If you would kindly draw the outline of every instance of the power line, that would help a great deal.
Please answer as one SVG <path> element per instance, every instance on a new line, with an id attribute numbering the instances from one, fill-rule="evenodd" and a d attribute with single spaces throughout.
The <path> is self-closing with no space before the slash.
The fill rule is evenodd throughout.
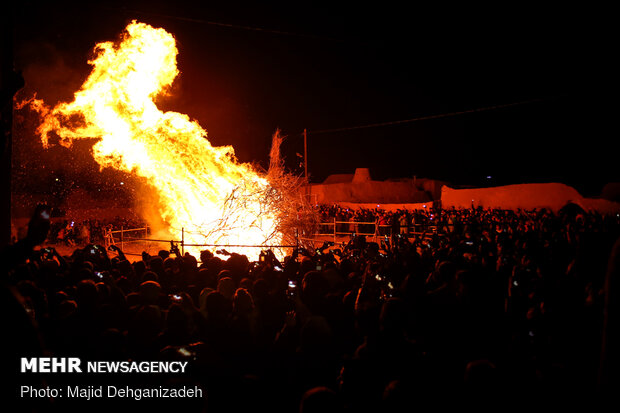
<path id="1" fill-rule="evenodd" d="M 222 27 L 226 28 L 260 32 L 279 35 L 319 40 L 340 42 L 341 40 L 329 37 L 316 35 L 307 33 L 302 33 L 285 31 L 273 29 L 254 26 L 250 26 L 227 23 L 187 17 L 174 15 L 157 13 L 139 10 L 122 8 L 122 11 L 129 13 L 147 15 L 155 17 L 166 18 L 182 21 L 200 24 Z M 114 11 L 118 11 L 119 9 L 110 7 L 102 6 L 102 8 Z"/>
<path id="2" fill-rule="evenodd" d="M 541 98 L 499 105 L 477 108 L 461 111 L 440 114 L 430 115 L 402 120 L 392 121 L 363 125 L 330 129 L 316 130 L 308 130 L 307 133 L 316 134 L 320 134 L 338 132 L 370 128 L 397 125 L 419 121 L 437 119 L 487 111 L 500 109 L 545 101 L 567 96 L 565 95 L 546 98 Z"/>

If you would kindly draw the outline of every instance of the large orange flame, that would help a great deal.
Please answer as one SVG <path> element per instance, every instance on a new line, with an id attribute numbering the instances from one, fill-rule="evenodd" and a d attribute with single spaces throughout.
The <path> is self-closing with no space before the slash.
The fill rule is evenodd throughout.
<path id="1" fill-rule="evenodd" d="M 236 162 L 233 147 L 213 147 L 207 139 L 207 132 L 185 114 L 160 111 L 153 100 L 169 87 L 179 72 L 176 65 L 177 50 L 174 37 L 163 29 L 134 21 L 126 29 L 118 43 L 108 42 L 96 44 L 94 58 L 89 63 L 94 68 L 71 103 L 61 103 L 49 110 L 40 100 L 34 100 L 33 107 L 41 113 L 43 121 L 38 130 L 44 145 L 48 145 L 49 136 L 52 131 L 58 135 L 61 144 L 68 146 L 76 139 L 96 137 L 100 138 L 93 148 L 93 156 L 101 167 L 110 167 L 134 173 L 146 179 L 157 191 L 160 201 L 160 216 L 169 226 L 171 236 L 180 237 L 181 228 L 186 229 L 186 243 L 261 245 L 266 242 L 279 243 L 283 237 L 276 231 L 277 212 L 265 209 L 255 195 L 269 189 L 269 182 L 250 165 Z M 257 250 L 240 250 L 255 255 Z M 236 200 L 240 205 L 231 207 Z"/>

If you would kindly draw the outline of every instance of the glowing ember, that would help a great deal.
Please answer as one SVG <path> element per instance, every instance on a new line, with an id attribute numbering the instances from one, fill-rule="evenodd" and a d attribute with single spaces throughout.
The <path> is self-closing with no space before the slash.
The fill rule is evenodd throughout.
<path id="1" fill-rule="evenodd" d="M 169 226 L 170 236 L 179 239 L 182 227 L 186 230 L 186 243 L 261 245 L 265 243 L 278 244 L 283 238 L 276 230 L 277 212 L 262 205 L 255 195 L 270 189 L 267 179 L 249 165 L 236 162 L 233 147 L 213 147 L 206 137 L 207 133 L 197 122 L 191 121 L 187 115 L 159 110 L 153 100 L 171 85 L 178 73 L 176 62 L 177 50 L 174 37 L 163 29 L 158 29 L 135 21 L 128 25 L 119 43 L 107 42 L 96 44 L 94 59 L 88 62 L 93 66 L 93 70 L 71 103 L 62 103 L 49 110 L 41 100 L 32 100 L 32 106 L 42 115 L 43 121 L 38 130 L 46 147 L 52 130 L 59 136 L 61 145 L 70 146 L 74 139 L 97 137 L 101 139 L 93 146 L 93 156 L 101 167 L 111 167 L 136 174 L 146 179 L 157 191 L 159 198 L 159 215 Z M 235 250 L 255 256 L 258 250 Z"/>

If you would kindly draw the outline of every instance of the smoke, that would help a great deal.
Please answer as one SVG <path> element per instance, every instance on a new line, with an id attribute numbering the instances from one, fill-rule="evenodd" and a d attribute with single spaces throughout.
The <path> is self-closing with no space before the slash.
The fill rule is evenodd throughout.
<path id="1" fill-rule="evenodd" d="M 73 93 L 83 82 L 89 72 L 89 68 L 86 62 L 86 54 L 64 51 L 59 50 L 54 44 L 44 41 L 32 41 L 20 45 L 16 52 L 15 61 L 15 68 L 21 72 L 25 82 L 25 86 L 20 94 L 22 99 L 31 96 L 35 93 L 46 102 L 53 104 L 57 102 L 71 100 Z"/>
<path id="2" fill-rule="evenodd" d="M 110 206 L 127 205 L 127 201 L 131 196 L 130 186 L 118 188 L 120 182 L 129 182 L 126 176 L 110 170 L 102 171 L 92 157 L 92 147 L 96 140 L 92 139 L 80 142 L 70 150 L 60 145 L 52 145 L 47 149 L 41 145 L 41 140 L 36 131 L 42 118 L 25 103 L 31 103 L 33 98 L 40 99 L 53 106 L 58 102 L 71 100 L 74 93 L 88 75 L 89 68 L 86 62 L 86 53 L 58 49 L 52 42 L 43 40 L 30 40 L 19 43 L 15 51 L 15 67 L 23 76 L 25 84 L 15 97 L 14 108 L 12 171 L 11 181 L 14 198 L 13 208 L 18 214 L 20 209 L 27 210 L 31 208 L 30 203 L 45 200 L 60 209 L 69 202 L 73 192 L 85 193 L 89 199 L 97 199 L 103 205 L 114 203 Z M 50 143 L 56 143 L 58 137 L 53 135 Z"/>

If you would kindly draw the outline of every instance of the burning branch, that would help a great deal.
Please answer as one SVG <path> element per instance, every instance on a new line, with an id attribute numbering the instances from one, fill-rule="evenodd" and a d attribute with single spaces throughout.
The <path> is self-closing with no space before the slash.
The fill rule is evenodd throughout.
<path id="1" fill-rule="evenodd" d="M 315 233 L 318 221 L 316 213 L 302 195 L 301 189 L 305 182 L 302 178 L 291 174 L 286 171 L 280 149 L 284 138 L 277 129 L 272 138 L 272 144 L 270 152 L 270 165 L 266 175 L 269 185 L 258 188 L 248 183 L 247 179 L 242 179 L 226 199 L 223 204 L 221 217 L 208 234 L 203 234 L 208 238 L 239 229 L 236 217 L 252 203 L 257 203 L 259 210 L 250 226 L 262 227 L 261 216 L 269 211 L 276 211 L 275 225 L 272 232 L 265 235 L 264 245 L 269 245 L 275 243 L 281 245 L 299 245 L 311 248 L 298 238 Z M 284 251 L 278 251 L 279 255 L 283 255 Z"/>
<path id="2" fill-rule="evenodd" d="M 279 212 L 276 226 L 276 230 L 281 233 L 284 243 L 298 243 L 310 249 L 311 245 L 306 246 L 304 241 L 299 241 L 299 237 L 310 237 L 315 233 L 318 226 L 318 216 L 307 200 L 303 197 L 301 189 L 305 182 L 304 178 L 287 173 L 284 166 L 284 160 L 281 156 L 280 148 L 284 138 L 277 129 L 272 138 L 272 145 L 270 153 L 270 166 L 267 174 L 267 178 L 271 186 L 271 192 L 265 197 L 265 201 L 268 206 L 275 209 Z"/>

